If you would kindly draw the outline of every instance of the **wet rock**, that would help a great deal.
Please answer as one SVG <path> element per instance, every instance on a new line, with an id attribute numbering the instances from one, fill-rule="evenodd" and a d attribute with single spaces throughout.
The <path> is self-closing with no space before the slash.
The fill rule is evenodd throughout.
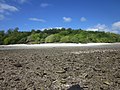
<path id="1" fill-rule="evenodd" d="M 111 84 L 107 81 L 105 81 L 104 83 L 105 85 L 109 85 Z"/>
<path id="2" fill-rule="evenodd" d="M 59 82 L 61 82 L 61 84 L 66 84 L 67 83 L 65 79 L 63 79 Z"/>
<path id="3" fill-rule="evenodd" d="M 74 69 L 79 70 L 80 70 L 80 67 L 77 67 Z"/>
<path id="4" fill-rule="evenodd" d="M 114 75 L 115 78 L 120 78 L 120 72 L 116 72 Z"/>
<path id="5" fill-rule="evenodd" d="M 67 71 L 63 70 L 58 70 L 60 71 L 56 71 L 56 73 L 61 74 L 65 73 Z"/>
<path id="6" fill-rule="evenodd" d="M 115 81 L 115 83 L 120 84 L 120 79 L 119 79 Z"/>
<path id="7" fill-rule="evenodd" d="M 102 85 L 100 88 L 100 90 L 110 90 L 110 88 L 106 85 Z"/>
<path id="8" fill-rule="evenodd" d="M 13 81 L 20 81 L 20 78 L 17 78 Z"/>
<path id="9" fill-rule="evenodd" d="M 93 77 L 93 74 L 89 73 L 90 74 L 86 74 L 85 77 L 85 78 L 90 79 Z"/>
<path id="10" fill-rule="evenodd" d="M 45 70 L 42 75 L 42 76 L 46 76 L 47 74 L 47 72 Z"/>
<path id="11" fill-rule="evenodd" d="M 38 70 L 41 68 L 39 67 L 35 68 Z"/>
<path id="12" fill-rule="evenodd" d="M 64 71 L 68 71 L 68 67 L 63 67 Z"/>
<path id="13" fill-rule="evenodd" d="M 0 77 L 0 81 L 1 79 L 3 82 L 4 78 L 2 77 Z"/>
<path id="14" fill-rule="evenodd" d="M 22 67 L 22 64 L 18 63 L 14 64 L 15 67 Z"/>
<path id="15" fill-rule="evenodd" d="M 30 67 L 26 67 L 26 69 L 30 69 Z"/>
<path id="16" fill-rule="evenodd" d="M 80 86 L 79 84 L 71 86 L 69 89 L 66 90 L 85 90 L 81 87 Z"/>

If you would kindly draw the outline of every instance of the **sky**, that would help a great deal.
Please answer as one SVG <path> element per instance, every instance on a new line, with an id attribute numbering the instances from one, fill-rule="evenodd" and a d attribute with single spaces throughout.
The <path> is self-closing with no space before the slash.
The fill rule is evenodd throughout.
<path id="1" fill-rule="evenodd" d="M 28 31 L 32 29 L 40 29 L 42 30 L 46 28 L 62 28 L 62 27 L 66 28 L 81 29 L 95 31 L 102 31 L 109 32 L 120 33 L 120 0 L 0 0 L 0 30 L 8 30 L 9 28 L 13 28 L 18 27 L 22 31 Z"/>

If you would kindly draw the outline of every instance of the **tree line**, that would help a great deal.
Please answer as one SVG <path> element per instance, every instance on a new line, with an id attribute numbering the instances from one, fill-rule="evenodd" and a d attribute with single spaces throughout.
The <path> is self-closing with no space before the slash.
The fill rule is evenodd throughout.
<path id="1" fill-rule="evenodd" d="M 92 31 L 87 31 L 79 29 L 75 30 L 70 28 L 67 29 L 63 28 L 59 29 L 54 28 L 52 29 L 46 29 L 42 31 L 43 30 L 36 30 L 32 29 L 31 31 L 19 31 L 19 30 L 18 26 L 17 28 L 7 30 L 7 32 L 3 31 L 5 30 L 0 30 L 0 45 L 17 44 L 32 44 L 49 43 L 109 43 L 120 42 L 120 35 L 118 34 L 108 32 Z"/>

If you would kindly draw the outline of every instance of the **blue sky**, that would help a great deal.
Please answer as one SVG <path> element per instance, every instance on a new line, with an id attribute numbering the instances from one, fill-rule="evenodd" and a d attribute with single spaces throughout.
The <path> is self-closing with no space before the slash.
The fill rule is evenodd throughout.
<path id="1" fill-rule="evenodd" d="M 77 29 L 81 28 L 82 29 L 96 31 L 107 31 L 111 32 L 120 33 L 120 0 L 0 0 L 0 30 L 7 30 L 10 28 L 20 27 L 18 28 L 23 31 L 27 30 L 36 29 L 50 28 L 61 27 Z"/>

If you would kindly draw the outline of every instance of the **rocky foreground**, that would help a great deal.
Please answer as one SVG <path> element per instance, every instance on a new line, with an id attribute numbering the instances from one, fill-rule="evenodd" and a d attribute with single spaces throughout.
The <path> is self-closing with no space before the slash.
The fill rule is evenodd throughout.
<path id="1" fill-rule="evenodd" d="M 56 47 L 49 48 L 45 48 L 25 49 L 18 49 L 0 50 L 0 90 L 65 90 L 69 89 L 72 85 L 80 85 L 81 89 L 82 90 L 120 90 L 120 46 L 99 46 L 95 47 L 96 46 L 92 47 L 61 47 L 54 48 Z"/>

